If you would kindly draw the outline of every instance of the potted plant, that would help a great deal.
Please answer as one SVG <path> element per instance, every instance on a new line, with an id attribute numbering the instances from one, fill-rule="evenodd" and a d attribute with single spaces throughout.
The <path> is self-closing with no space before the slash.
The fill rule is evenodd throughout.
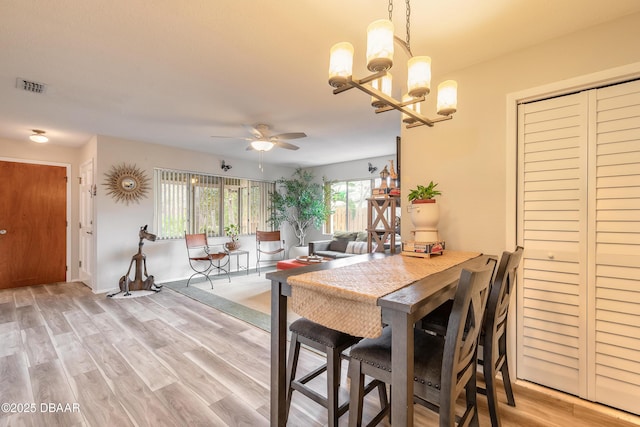
<path id="1" fill-rule="evenodd" d="M 414 226 L 414 240 L 422 242 L 435 242 L 439 241 L 437 227 L 439 220 L 439 210 L 434 197 L 442 194 L 436 188 L 438 184 L 431 181 L 427 186 L 419 185 L 414 189 L 410 191 L 407 197 L 411 204 L 408 208 L 411 220 Z"/>
<path id="2" fill-rule="evenodd" d="M 435 189 L 438 184 L 431 181 L 427 186 L 419 185 L 414 189 L 410 191 L 408 195 L 408 199 L 412 204 L 423 203 L 435 203 L 435 196 L 441 195 L 440 191 Z"/>
<path id="3" fill-rule="evenodd" d="M 226 236 L 232 238 L 230 242 L 225 243 L 225 246 L 231 251 L 238 249 L 240 245 L 238 241 L 238 237 L 240 233 L 240 227 L 236 224 L 230 224 L 226 226 L 225 225 L 224 229 Z"/>
<path id="4" fill-rule="evenodd" d="M 304 246 L 306 234 L 310 227 L 320 228 L 331 213 L 330 207 L 325 202 L 324 188 L 322 184 L 315 182 L 313 174 L 298 167 L 291 178 L 281 178 L 276 181 L 279 189 L 270 194 L 271 207 L 268 222 L 275 228 L 279 228 L 283 222 L 291 226 L 298 241 L 298 246 Z"/>

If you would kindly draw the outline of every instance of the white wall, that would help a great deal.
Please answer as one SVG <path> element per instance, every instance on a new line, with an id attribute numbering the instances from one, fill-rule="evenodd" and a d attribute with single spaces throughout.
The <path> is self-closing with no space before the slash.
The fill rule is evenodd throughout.
<path id="1" fill-rule="evenodd" d="M 438 200 L 441 212 L 439 231 L 448 248 L 480 251 L 495 254 L 515 247 L 515 240 L 507 241 L 507 235 L 514 236 L 516 231 L 506 228 L 508 213 L 515 212 L 515 194 L 507 194 L 507 184 L 516 177 L 507 175 L 507 138 L 506 99 L 510 93 L 640 61 L 640 49 L 636 46 L 640 36 L 640 13 L 628 17 L 538 45 L 522 51 L 443 76 L 434 76 L 434 85 L 448 77 L 459 82 L 459 99 L 458 112 L 452 120 L 438 124 L 433 128 L 420 127 L 411 129 L 402 129 L 402 157 L 401 183 L 403 195 L 416 186 L 434 180 L 443 194 Z M 402 225 L 403 239 L 410 238 L 411 223 L 405 220 Z M 435 106 L 429 105 L 421 111 L 435 111 Z"/>
<path id="2" fill-rule="evenodd" d="M 94 285 L 94 292 L 104 292 L 118 288 L 119 278 L 127 272 L 131 258 L 137 251 L 138 235 L 139 227 L 149 224 L 149 231 L 153 232 L 154 204 L 153 190 L 138 203 L 126 205 L 121 202 L 117 203 L 107 192 L 104 184 L 106 175 L 112 166 L 124 163 L 133 164 L 145 172 L 152 184 L 154 168 L 165 168 L 268 181 L 274 181 L 282 176 L 289 176 L 294 170 L 265 164 L 263 174 L 259 171 L 258 162 L 247 162 L 225 157 L 225 161 L 234 167 L 228 172 L 223 172 L 220 167 L 222 157 L 170 147 L 106 136 L 97 136 L 97 166 L 96 171 L 98 190 L 95 200 L 96 224 L 94 232 L 96 236 L 96 267 Z M 170 281 L 188 277 L 192 273 L 187 260 L 184 239 L 146 242 L 142 250 L 146 254 L 148 273 L 154 276 L 157 283 Z M 250 251 L 250 265 L 255 266 L 255 236 L 240 237 L 242 248 Z M 220 237 L 219 241 L 228 241 L 227 237 Z"/>

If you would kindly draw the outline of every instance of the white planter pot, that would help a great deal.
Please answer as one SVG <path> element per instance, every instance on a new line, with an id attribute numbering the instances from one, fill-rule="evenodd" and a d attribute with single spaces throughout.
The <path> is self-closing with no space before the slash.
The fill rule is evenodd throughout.
<path id="1" fill-rule="evenodd" d="M 414 239 L 417 241 L 426 241 L 430 242 L 439 240 L 437 230 L 439 219 L 439 208 L 436 202 L 432 203 L 422 203 L 412 204 L 407 207 L 410 214 L 410 218 L 414 227 L 413 231 L 415 234 Z"/>
<path id="2" fill-rule="evenodd" d="M 308 250 L 308 245 L 306 246 L 293 246 L 289 248 L 288 258 L 296 258 L 299 256 L 307 256 L 309 255 Z"/>

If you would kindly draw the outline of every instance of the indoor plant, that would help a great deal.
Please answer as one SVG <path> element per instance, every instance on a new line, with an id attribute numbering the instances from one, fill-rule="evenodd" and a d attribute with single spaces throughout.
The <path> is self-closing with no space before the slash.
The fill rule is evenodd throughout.
<path id="1" fill-rule="evenodd" d="M 239 225 L 235 224 L 230 224 L 226 226 L 225 225 L 224 229 L 226 236 L 232 238 L 230 242 L 224 243 L 228 250 L 234 250 L 238 249 L 240 245 L 238 241 L 238 237 L 240 233 Z"/>
<path id="2" fill-rule="evenodd" d="M 407 197 L 410 202 L 414 204 L 419 203 L 435 203 L 435 196 L 441 195 L 441 191 L 434 189 L 438 184 L 431 181 L 427 186 L 419 185 L 414 189 L 410 191 Z"/>
<path id="3" fill-rule="evenodd" d="M 408 208 L 414 228 L 413 232 L 415 241 L 428 242 L 434 242 L 439 241 L 437 228 L 439 220 L 439 210 L 434 198 L 442 193 L 436 189 L 438 184 L 431 181 L 427 186 L 419 185 L 414 189 L 410 191 L 407 197 L 411 204 Z"/>
<path id="4" fill-rule="evenodd" d="M 276 181 L 279 189 L 270 194 L 271 209 L 268 221 L 274 228 L 279 228 L 283 221 L 291 226 L 298 240 L 298 246 L 304 246 L 307 231 L 311 227 L 321 228 L 323 224 L 331 213 L 330 207 L 325 202 L 323 185 L 314 181 L 314 177 L 312 173 L 301 168 L 297 168 L 291 178 L 281 178 Z"/>

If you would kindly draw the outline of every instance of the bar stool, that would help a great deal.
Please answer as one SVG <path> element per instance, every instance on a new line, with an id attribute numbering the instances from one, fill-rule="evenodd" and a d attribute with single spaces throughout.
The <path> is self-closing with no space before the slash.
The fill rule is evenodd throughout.
<path id="1" fill-rule="evenodd" d="M 287 385 L 286 420 L 288 418 L 293 390 L 298 391 L 324 407 L 328 409 L 328 426 L 337 426 L 339 417 L 347 411 L 349 407 L 348 401 L 339 406 L 338 393 L 340 385 L 341 367 L 341 359 L 349 357 L 342 353 L 348 348 L 359 342 L 361 338 L 328 328 L 305 318 L 300 318 L 291 324 L 290 329 L 292 333 L 290 349 L 287 367 Z M 302 377 L 295 379 L 301 343 L 323 353 L 326 355 L 326 363 L 320 366 Z M 321 374 L 327 371 L 327 397 L 323 396 L 307 386 L 307 383 Z M 382 408 L 388 406 L 385 383 L 375 380 L 368 384 L 364 391 L 364 395 L 378 386 Z"/>
<path id="2" fill-rule="evenodd" d="M 498 372 L 501 372 L 508 405 L 515 406 L 515 401 L 509 373 L 506 342 L 507 336 L 507 319 L 511 293 L 516 285 L 516 274 L 525 248 L 518 246 L 514 252 L 504 251 L 491 287 L 479 342 L 482 349 L 482 359 L 477 362 L 483 366 L 483 371 L 486 388 L 478 388 L 478 392 L 487 396 L 492 427 L 501 427 L 498 409 L 498 403 L 495 378 Z M 445 335 L 451 310 L 453 305 L 453 301 L 447 301 L 421 320 L 421 328 L 441 336 Z"/>

